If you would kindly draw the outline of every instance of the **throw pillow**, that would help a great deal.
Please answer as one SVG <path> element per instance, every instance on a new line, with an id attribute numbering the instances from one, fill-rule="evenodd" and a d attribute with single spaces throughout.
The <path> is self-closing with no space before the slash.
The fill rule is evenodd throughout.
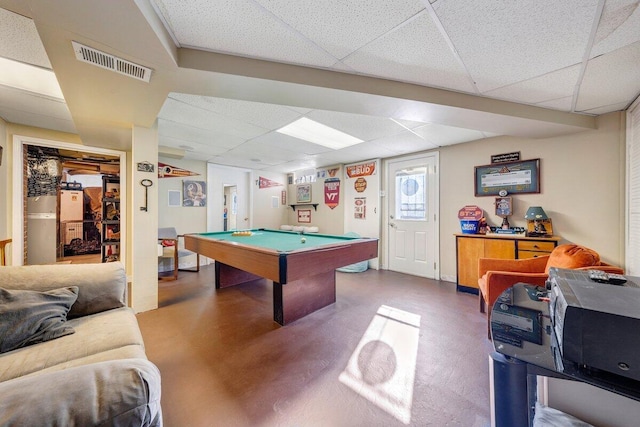
<path id="1" fill-rule="evenodd" d="M 600 258 L 597 252 L 589 248 L 583 246 L 572 244 L 563 244 L 555 248 L 551 253 L 548 260 L 545 271 L 548 275 L 550 267 L 554 267 L 568 269 L 573 269 L 585 267 L 596 266 L 600 264 Z"/>
<path id="2" fill-rule="evenodd" d="M 74 329 L 66 324 L 67 315 L 71 307 L 78 297 L 78 287 L 74 286 L 42 292 L 27 290 L 9 290 L 0 288 L 0 353 L 6 352 L 26 346 L 50 340 L 74 333 Z"/>

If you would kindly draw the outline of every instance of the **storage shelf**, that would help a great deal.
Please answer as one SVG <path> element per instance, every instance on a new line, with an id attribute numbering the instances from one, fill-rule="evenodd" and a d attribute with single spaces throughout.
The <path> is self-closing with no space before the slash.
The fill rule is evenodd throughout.
<path id="1" fill-rule="evenodd" d="M 288 205 L 293 209 L 294 212 L 296 210 L 296 206 L 313 206 L 315 211 L 317 211 L 317 206 L 320 204 L 316 203 L 299 203 L 297 204 L 292 204 Z"/>

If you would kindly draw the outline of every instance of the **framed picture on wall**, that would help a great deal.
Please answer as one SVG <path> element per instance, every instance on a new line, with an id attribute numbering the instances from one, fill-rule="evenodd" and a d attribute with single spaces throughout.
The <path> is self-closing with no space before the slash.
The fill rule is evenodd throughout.
<path id="1" fill-rule="evenodd" d="M 183 180 L 183 206 L 188 207 L 202 207 L 206 206 L 206 182 L 202 181 L 193 181 Z"/>
<path id="2" fill-rule="evenodd" d="M 311 194 L 311 184 L 301 184 L 296 186 L 296 203 L 311 203 L 312 199 Z"/>
<path id="3" fill-rule="evenodd" d="M 540 159 L 533 159 L 524 161 L 499 163 L 488 165 L 475 167 L 475 196 L 489 196 L 498 195 L 502 189 L 511 194 L 540 193 Z"/>

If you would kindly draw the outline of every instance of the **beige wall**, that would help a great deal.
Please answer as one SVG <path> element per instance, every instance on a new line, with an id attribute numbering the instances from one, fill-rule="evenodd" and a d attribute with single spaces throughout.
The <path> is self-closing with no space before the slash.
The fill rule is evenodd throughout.
<path id="1" fill-rule="evenodd" d="M 287 189 L 286 180 L 287 178 L 285 174 L 263 171 L 257 171 L 253 173 L 253 195 L 252 200 L 253 204 L 252 208 L 253 216 L 252 228 L 266 228 L 277 229 L 283 224 L 287 224 L 287 217 L 288 213 L 291 209 L 281 203 L 281 193 Z M 270 187 L 260 189 L 257 181 L 262 177 L 282 185 Z M 274 205 L 274 199 L 278 202 Z M 287 204 L 289 203 L 287 197 Z"/>
<path id="2" fill-rule="evenodd" d="M 624 259 L 624 128 L 624 113 L 611 113 L 598 118 L 598 130 L 545 139 L 524 139 L 509 137 L 499 137 L 440 149 L 440 245 L 441 275 L 446 278 L 455 277 L 455 240 L 452 234 L 460 232 L 457 211 L 465 205 L 477 205 L 483 208 L 491 225 L 498 225 L 502 220 L 495 215 L 494 197 L 474 197 L 474 166 L 490 164 L 490 155 L 519 151 L 523 160 L 541 158 L 541 194 L 513 195 L 514 214 L 510 219 L 511 226 L 525 226 L 524 214 L 529 206 L 541 206 L 552 220 L 554 234 L 561 236 L 564 242 L 573 242 L 590 247 L 599 252 L 605 261 L 622 266 Z"/>
<path id="3" fill-rule="evenodd" d="M 297 206 L 295 213 L 290 207 L 288 210 L 288 219 L 287 223 L 290 225 L 317 226 L 320 233 L 329 234 L 340 235 L 344 234 L 344 207 L 345 203 L 344 186 L 344 168 L 340 164 L 317 170 L 320 171 L 336 168 L 340 169 L 337 176 L 341 181 L 339 205 L 331 210 L 324 202 L 324 180 L 330 176 L 322 177 L 318 177 L 316 182 L 312 183 L 312 203 L 318 203 L 317 210 L 310 206 L 302 206 L 301 209 L 311 209 L 311 224 L 297 222 L 298 215 Z M 287 205 L 296 204 L 296 184 L 287 186 L 288 192 L 288 196 Z"/>
<path id="4" fill-rule="evenodd" d="M 158 213 L 158 227 L 175 227 L 180 234 L 199 232 L 203 232 L 207 230 L 207 215 L 208 207 L 168 207 L 168 191 L 173 190 L 182 192 L 183 180 L 207 181 L 207 163 L 203 161 L 159 157 L 157 161 L 173 166 L 197 173 L 197 175 L 186 177 L 162 178 L 158 178 L 158 201 L 157 205 Z M 206 204 L 209 205 L 209 199 Z"/>
<path id="5" fill-rule="evenodd" d="M 489 223 L 496 225 L 501 221 L 494 215 L 493 197 L 474 197 L 474 167 L 490 163 L 490 155 L 518 151 L 523 159 L 541 158 L 541 194 L 514 195 L 514 215 L 509 219 L 513 226 L 525 226 L 524 213 L 529 206 L 541 205 L 552 219 L 554 232 L 566 241 L 580 243 L 597 250 L 607 262 L 622 265 L 624 261 L 624 113 L 611 113 L 598 118 L 596 130 L 547 139 L 527 139 L 508 137 L 498 137 L 439 149 L 440 155 L 440 245 L 441 275 L 446 280 L 455 280 L 455 240 L 453 235 L 460 230 L 456 212 L 464 205 L 476 204 L 485 210 Z M 80 143 L 78 136 L 0 122 L 0 127 L 6 127 L 5 132 L 0 133 L 5 152 L 0 171 L 4 184 L 4 205 L 0 205 L 1 225 L 8 235 L 11 225 L 11 206 L 6 206 L 11 198 L 11 143 L 13 134 Z M 175 226 L 180 233 L 197 232 L 207 229 L 207 208 L 167 208 L 167 189 L 182 190 L 182 178 L 158 179 L 158 194 L 159 226 Z M 312 187 L 313 202 L 318 204 L 318 211 L 312 211 L 312 225 L 318 226 L 323 233 L 343 234 L 343 194 L 339 206 L 333 211 L 323 204 L 323 180 L 319 179 Z M 269 191 L 255 189 L 254 194 L 254 225 L 259 226 L 276 226 L 279 222 L 297 224 L 297 217 L 291 209 L 264 210 L 263 206 L 270 206 L 271 196 L 279 193 L 279 186 Z M 207 166 L 206 162 L 161 158 L 162 162 L 200 173 L 192 179 L 207 180 Z M 295 186 L 288 186 L 288 204 L 293 202 Z M 281 176 L 264 174 L 268 178 L 279 181 Z M 276 215 L 261 218 L 266 213 Z M 260 175 L 255 171 L 254 179 Z"/>

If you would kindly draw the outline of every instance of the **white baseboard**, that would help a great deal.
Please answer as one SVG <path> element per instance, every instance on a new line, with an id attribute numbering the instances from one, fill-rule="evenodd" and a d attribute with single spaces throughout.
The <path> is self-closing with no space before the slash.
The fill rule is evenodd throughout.
<path id="1" fill-rule="evenodd" d="M 456 277 L 452 275 L 441 275 L 441 280 L 444 281 L 456 283 Z"/>

